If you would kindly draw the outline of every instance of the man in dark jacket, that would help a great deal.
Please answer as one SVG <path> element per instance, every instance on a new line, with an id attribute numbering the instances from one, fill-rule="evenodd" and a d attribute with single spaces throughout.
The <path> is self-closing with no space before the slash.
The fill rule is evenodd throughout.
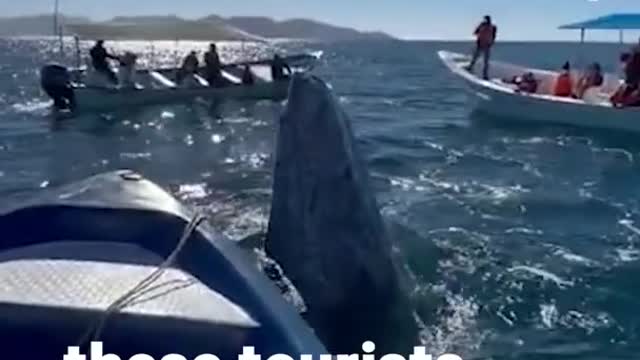
<path id="1" fill-rule="evenodd" d="M 94 46 L 90 51 L 91 61 L 92 59 L 92 65 L 96 71 L 101 73 L 105 75 L 112 83 L 117 84 L 118 82 L 116 75 L 110 67 L 108 63 L 107 59 L 119 60 L 118 56 L 110 55 L 104 47 L 104 40 L 98 40 Z"/>

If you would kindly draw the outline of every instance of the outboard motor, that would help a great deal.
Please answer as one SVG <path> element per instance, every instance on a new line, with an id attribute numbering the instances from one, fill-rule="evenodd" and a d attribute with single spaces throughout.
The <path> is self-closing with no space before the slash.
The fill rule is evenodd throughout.
<path id="1" fill-rule="evenodd" d="M 66 67 L 56 64 L 50 64 L 44 66 L 41 70 L 40 74 L 41 86 L 48 96 L 54 100 L 54 105 L 56 109 L 61 110 L 67 109 L 72 111 L 75 107 L 75 96 L 71 82 L 71 75 Z"/>

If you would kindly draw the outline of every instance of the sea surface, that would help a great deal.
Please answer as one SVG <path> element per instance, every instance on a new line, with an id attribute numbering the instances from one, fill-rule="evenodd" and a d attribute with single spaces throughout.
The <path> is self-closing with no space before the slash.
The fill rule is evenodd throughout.
<path id="1" fill-rule="evenodd" d="M 314 72 L 327 81 L 352 119 L 361 150 L 367 159 L 384 217 L 406 234 L 396 239 L 406 254 L 406 262 L 420 284 L 414 294 L 424 306 L 417 310 L 425 324 L 421 339 L 430 353 L 457 352 L 465 359 L 637 359 L 640 354 L 640 164 L 640 142 L 637 135 L 552 126 L 525 127 L 471 115 L 471 99 L 461 82 L 449 74 L 436 58 L 437 49 L 470 51 L 470 43 L 396 42 L 329 45 L 309 44 L 277 44 L 279 51 L 324 50 L 325 58 Z M 37 75 L 40 65 L 58 57 L 56 43 L 45 39 L 0 39 L 0 195 L 5 206 L 39 191 L 105 171 L 123 168 L 133 168 L 171 191 L 176 197 L 213 215 L 215 227 L 233 239 L 240 239 L 267 228 L 276 119 L 283 107 L 278 103 L 238 104 L 214 111 L 202 103 L 119 111 L 108 115 L 93 115 L 57 122 L 48 117 L 48 102 L 39 89 Z M 564 43 L 498 43 L 493 57 L 544 68 L 558 68 L 566 59 L 581 64 L 596 60 L 614 71 L 620 45 L 599 44 L 582 46 Z M 173 43 L 124 42 L 107 44 L 116 50 L 132 49 L 142 54 L 145 62 L 153 66 L 175 64 L 176 58 L 194 48 L 206 50 L 206 43 Z M 225 61 L 270 55 L 273 48 L 227 43 L 220 46 Z M 64 60 L 74 62 L 73 51 L 69 42 Z"/>

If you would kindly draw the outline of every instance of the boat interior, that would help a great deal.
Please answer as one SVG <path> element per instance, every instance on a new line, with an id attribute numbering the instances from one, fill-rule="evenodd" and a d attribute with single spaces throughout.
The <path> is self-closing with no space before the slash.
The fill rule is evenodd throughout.
<path id="1" fill-rule="evenodd" d="M 68 188 L 46 194 L 32 203 L 0 213 L 0 229 L 4 235 L 0 250 L 0 309 L 3 319 L 0 329 L 5 359 L 46 359 L 52 354 L 63 354 L 69 346 L 86 346 L 90 340 L 102 341 L 109 346 L 104 351 L 129 357 L 141 351 L 158 359 L 169 353 L 177 352 L 189 358 L 205 353 L 213 353 L 221 359 L 236 358 L 244 346 L 253 346 L 264 355 L 281 352 L 296 353 L 304 346 L 315 344 L 313 338 L 288 314 L 293 314 L 272 285 L 252 268 L 254 264 L 245 260 L 236 248 L 217 238 L 204 222 L 188 233 L 191 216 L 176 200 L 153 184 L 123 172 L 100 175 Z M 173 263 L 164 263 L 173 256 Z"/>
<path id="2" fill-rule="evenodd" d="M 126 71 L 121 68 L 113 69 L 119 81 L 118 85 L 114 85 L 104 74 L 97 72 L 90 66 L 86 66 L 79 70 L 73 71 L 74 75 L 74 82 L 77 87 L 102 88 L 123 88 L 143 89 L 148 88 L 157 89 L 210 87 L 209 82 L 201 75 L 204 71 L 191 75 L 186 76 L 178 85 L 177 79 L 178 73 L 178 68 L 171 68 L 154 70 L 152 69 L 142 69 L 130 71 Z M 242 76 L 244 69 L 240 67 L 227 67 L 222 71 L 222 75 L 227 86 L 242 86 Z M 270 69 L 264 66 L 252 66 L 250 70 L 253 76 L 255 84 L 271 82 Z"/>
<path id="3" fill-rule="evenodd" d="M 577 99 L 554 96 L 553 91 L 557 77 L 560 72 L 554 71 L 528 68 L 503 62 L 495 61 L 490 61 L 490 79 L 489 81 L 491 86 L 506 91 L 516 92 L 517 86 L 509 81 L 515 77 L 521 76 L 528 72 L 532 73 L 538 84 L 535 95 L 544 98 L 551 98 L 556 101 L 563 101 L 577 103 L 582 103 L 604 105 L 610 105 L 609 98 L 618 89 L 622 82 L 619 76 L 615 74 L 603 73 L 604 81 L 602 86 L 590 89 L 586 91 L 582 99 Z M 482 59 L 478 60 L 474 69 L 474 73 L 470 74 L 466 71 L 465 67 L 469 65 L 470 57 L 462 54 L 447 53 L 442 55 L 445 61 L 455 66 L 458 73 L 465 74 L 473 77 L 473 81 L 477 83 L 487 83 L 479 75 L 483 67 Z M 574 87 L 583 74 L 582 70 L 571 70 Z M 560 63 L 558 67 L 563 66 Z"/>

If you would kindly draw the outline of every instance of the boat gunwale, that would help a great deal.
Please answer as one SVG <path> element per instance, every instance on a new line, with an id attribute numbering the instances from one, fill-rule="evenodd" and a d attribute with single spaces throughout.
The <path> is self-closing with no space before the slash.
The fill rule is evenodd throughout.
<path id="1" fill-rule="evenodd" d="M 476 75 L 466 71 L 457 63 L 456 59 L 467 58 L 470 56 L 445 50 L 441 50 L 437 52 L 440 59 L 451 72 L 478 86 L 513 96 L 518 96 L 556 103 L 576 105 L 598 108 L 615 109 L 632 112 L 639 112 L 640 108 L 633 108 L 629 107 L 620 109 L 615 107 L 611 104 L 599 103 L 590 103 L 583 100 L 546 94 L 535 94 L 520 92 L 506 86 L 502 86 L 490 80 L 485 80 Z M 540 74 L 557 74 L 557 72 L 544 69 L 530 68 L 504 62 L 492 62 L 512 66 L 519 67 L 528 69 Z"/>

